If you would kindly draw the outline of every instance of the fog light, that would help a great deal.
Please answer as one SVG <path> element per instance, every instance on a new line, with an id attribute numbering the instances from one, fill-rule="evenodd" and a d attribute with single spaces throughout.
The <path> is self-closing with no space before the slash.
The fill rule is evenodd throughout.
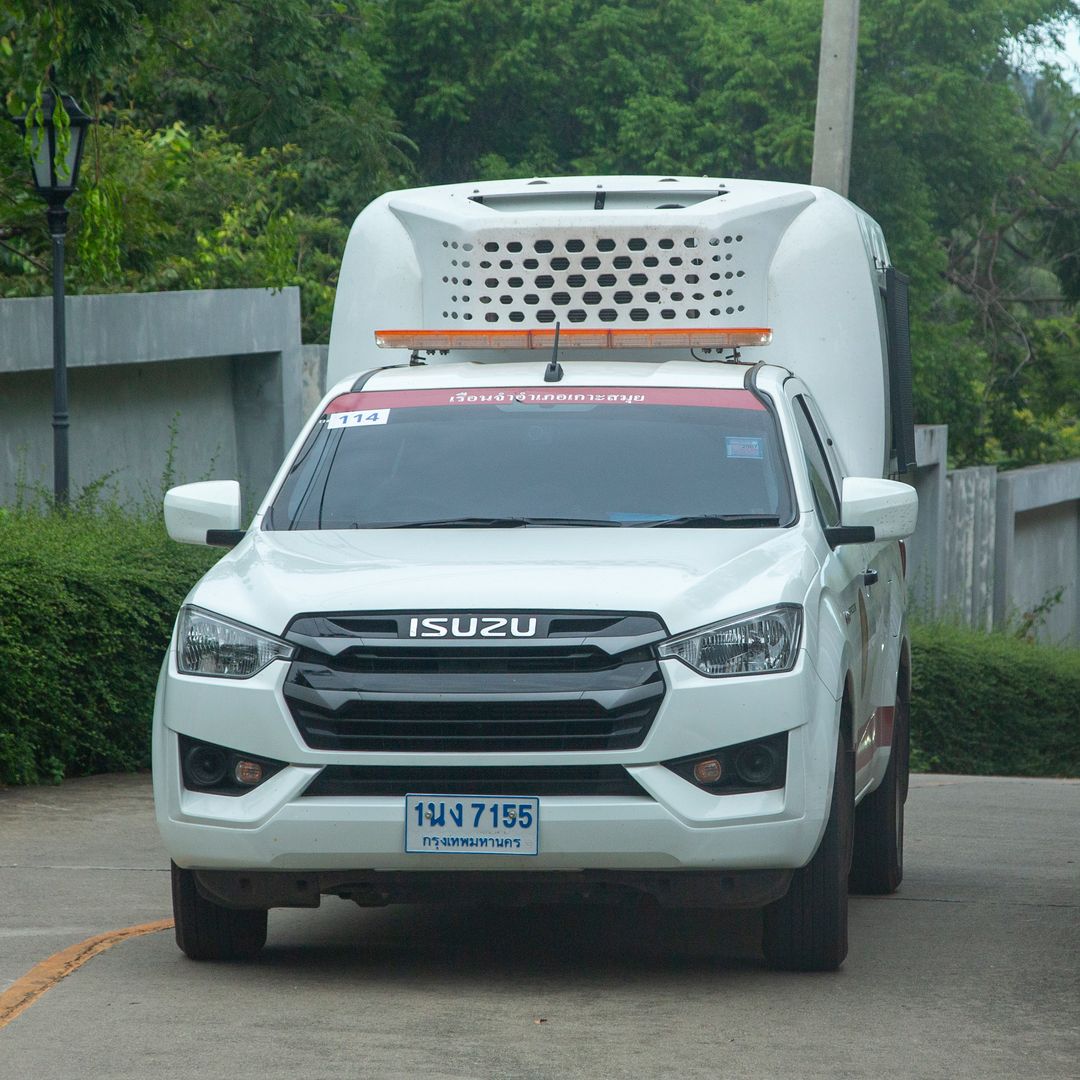
<path id="1" fill-rule="evenodd" d="M 208 745 L 195 745 L 185 755 L 185 771 L 192 784 L 199 787 L 213 787 L 221 783 L 226 774 L 228 763 L 226 753 L 220 748 Z"/>
<path id="2" fill-rule="evenodd" d="M 264 776 L 264 768 L 260 763 L 244 759 L 240 759 L 236 764 L 234 770 L 234 776 L 237 782 L 246 786 L 254 786 L 260 783 Z"/>
<path id="3" fill-rule="evenodd" d="M 779 757 L 770 745 L 760 742 L 746 745 L 738 753 L 735 760 L 735 767 L 739 776 L 745 783 L 753 785 L 762 785 L 772 779 Z"/>
<path id="4" fill-rule="evenodd" d="M 693 770 L 695 780 L 701 784 L 714 784 L 720 781 L 723 773 L 721 762 L 715 758 L 708 758 L 696 763 Z"/>

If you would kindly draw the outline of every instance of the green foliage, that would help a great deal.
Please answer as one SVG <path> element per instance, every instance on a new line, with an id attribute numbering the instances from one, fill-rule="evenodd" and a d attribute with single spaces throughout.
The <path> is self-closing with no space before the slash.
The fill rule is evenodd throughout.
<path id="1" fill-rule="evenodd" d="M 733 5 L 711 0 L 274 0 L 8 0 L 0 19 L 0 52 L 11 113 L 35 102 L 46 84 L 72 92 L 98 120 L 78 192 L 73 198 L 71 286 L 80 291 L 296 284 L 301 288 L 306 339 L 326 341 L 338 264 L 350 221 L 367 200 L 394 186 L 540 174 L 657 172 L 806 181 L 810 171 L 821 15 L 821 0 L 763 0 Z M 1006 467 L 1077 456 L 1080 439 L 1080 97 L 1052 70 L 1018 69 L 1018 58 L 1080 14 L 1077 0 L 881 0 L 862 7 L 851 196 L 883 224 L 896 264 L 912 276 L 916 417 L 922 423 L 948 423 L 954 464 L 998 463 Z M 38 201 L 29 193 L 20 137 L 0 124 L 0 295 L 33 295 L 48 292 L 48 239 Z"/>
<path id="2" fill-rule="evenodd" d="M 940 624 L 914 626 L 912 634 L 913 689 L 911 711 L 913 766 L 931 771 L 984 775 L 1014 775 L 1080 778 L 1080 650 L 1032 644 L 1009 634 L 991 634 Z"/>
<path id="3" fill-rule="evenodd" d="M 299 209 L 297 193 L 303 182 L 298 147 L 267 148 L 252 156 L 210 127 L 192 135 L 180 122 L 156 131 L 144 131 L 126 122 L 100 126 L 92 132 L 80 192 L 72 200 L 72 234 L 66 275 L 72 291 L 156 290 L 298 285 L 301 293 L 307 340 L 317 340 L 328 332 L 337 273 L 347 228 L 336 216 Z M 0 251 L 0 286 L 6 295 L 35 295 L 49 290 L 47 273 L 26 274 L 27 259 L 18 257 L 9 249 Z M 44 272 L 48 237 L 38 201 L 32 198 L 19 203 L 18 228 L 40 254 L 34 256 Z"/>
<path id="4" fill-rule="evenodd" d="M 156 676 L 166 649 L 175 613 L 188 589 L 220 553 L 169 542 L 159 517 L 92 508 L 92 492 L 69 513 L 43 513 L 27 508 L 0 512 L 0 783 L 19 784 L 59 781 L 62 777 L 105 771 L 129 770 L 148 764 L 150 727 Z"/>

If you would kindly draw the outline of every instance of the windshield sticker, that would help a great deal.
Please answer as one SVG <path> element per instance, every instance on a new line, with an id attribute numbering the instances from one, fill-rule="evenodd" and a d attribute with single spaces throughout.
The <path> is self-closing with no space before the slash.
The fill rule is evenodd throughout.
<path id="1" fill-rule="evenodd" d="M 327 423 L 327 429 L 346 428 L 386 424 L 390 414 L 390 409 L 372 410 L 361 412 L 334 412 L 332 404 L 329 410 L 330 414 Z"/>
<path id="2" fill-rule="evenodd" d="M 761 460 L 764 456 L 762 439 L 757 437 L 726 437 L 726 454 L 729 459 L 746 459 Z"/>
<path id="3" fill-rule="evenodd" d="M 326 410 L 330 415 L 329 426 L 360 426 L 354 422 L 346 424 L 335 422 L 335 417 L 342 414 L 368 415 L 394 408 L 484 405 L 603 405 L 642 406 L 655 405 L 729 408 L 762 411 L 765 406 L 746 389 L 723 389 L 688 387 L 667 387 L 583 386 L 552 390 L 533 387 L 491 387 L 463 389 L 456 388 L 415 390 L 365 391 L 345 393 L 329 403 Z M 385 423 L 385 419 L 370 422 Z"/>

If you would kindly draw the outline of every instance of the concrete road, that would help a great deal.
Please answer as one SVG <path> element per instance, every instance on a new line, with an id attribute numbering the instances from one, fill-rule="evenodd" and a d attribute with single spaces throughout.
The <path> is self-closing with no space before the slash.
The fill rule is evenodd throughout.
<path id="1" fill-rule="evenodd" d="M 189 963 L 166 931 L 128 940 L 93 958 L 0 1030 L 1 1080 L 154 1080 L 166 1077 L 307 1080 L 358 1078 L 529 1080 L 688 1078 L 1080 1078 L 1080 782 L 927 777 L 915 778 L 908 806 L 907 878 L 896 897 L 852 900 L 851 951 L 843 971 L 828 975 L 781 975 L 765 970 L 756 946 L 756 917 L 560 908 L 532 910 L 394 908 L 370 912 L 330 897 L 318 911 L 274 911 L 268 947 L 257 962 L 244 966 Z M 91 935 L 170 916 L 167 865 L 153 825 L 148 778 L 94 777 L 58 787 L 0 791 L 0 994 L 42 958 Z"/>

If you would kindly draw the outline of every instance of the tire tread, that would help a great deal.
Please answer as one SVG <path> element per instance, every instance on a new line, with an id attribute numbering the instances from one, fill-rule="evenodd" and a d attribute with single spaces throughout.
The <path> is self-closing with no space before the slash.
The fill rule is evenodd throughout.
<path id="1" fill-rule="evenodd" d="M 199 892 L 193 872 L 171 865 L 175 937 L 178 946 L 191 960 L 244 960 L 252 958 L 265 944 L 267 929 L 267 910 L 242 910 L 226 908 L 207 899 Z"/>

